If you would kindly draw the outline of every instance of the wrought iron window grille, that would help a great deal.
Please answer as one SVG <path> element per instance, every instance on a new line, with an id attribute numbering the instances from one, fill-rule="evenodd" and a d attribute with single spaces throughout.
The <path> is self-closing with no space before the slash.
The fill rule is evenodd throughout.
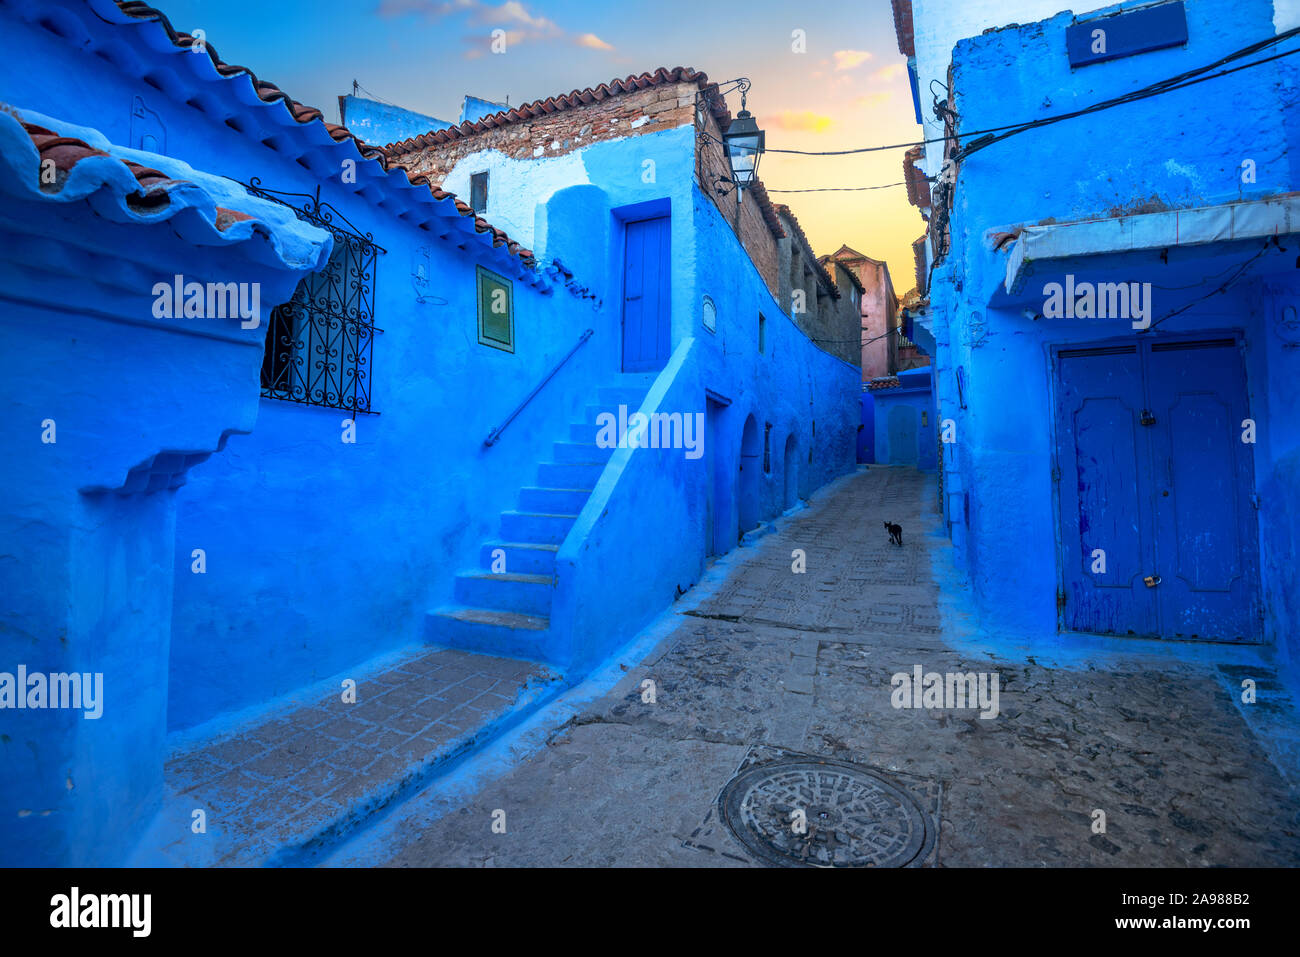
<path id="1" fill-rule="evenodd" d="M 292 298 L 271 311 L 261 376 L 262 396 L 270 398 L 361 413 L 377 414 L 371 407 L 371 376 L 374 335 L 383 333 L 373 322 L 377 254 L 388 251 L 376 243 L 371 232 L 362 233 L 336 208 L 321 199 L 319 185 L 313 194 L 266 189 L 255 176 L 244 187 L 252 194 L 291 208 L 299 219 L 331 232 L 335 244 L 325 267 L 301 280 Z"/>

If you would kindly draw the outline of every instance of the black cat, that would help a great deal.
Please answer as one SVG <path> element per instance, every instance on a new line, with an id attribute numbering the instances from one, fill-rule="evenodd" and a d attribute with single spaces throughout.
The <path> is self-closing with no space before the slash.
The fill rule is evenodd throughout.
<path id="1" fill-rule="evenodd" d="M 883 525 L 888 529 L 890 537 L 891 544 L 902 545 L 902 529 L 900 525 L 894 524 L 886 520 Z"/>

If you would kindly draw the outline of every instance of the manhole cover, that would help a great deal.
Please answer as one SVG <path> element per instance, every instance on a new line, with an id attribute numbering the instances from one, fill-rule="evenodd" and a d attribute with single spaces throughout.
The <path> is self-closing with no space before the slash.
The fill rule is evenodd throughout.
<path id="1" fill-rule="evenodd" d="M 830 759 L 786 759 L 753 766 L 734 777 L 723 789 L 718 802 L 719 813 L 728 830 L 752 854 L 767 863 L 788 866 L 855 867 L 903 867 L 929 851 L 934 839 L 926 813 L 907 790 L 854 764 Z M 795 811 L 804 812 L 800 822 Z"/>

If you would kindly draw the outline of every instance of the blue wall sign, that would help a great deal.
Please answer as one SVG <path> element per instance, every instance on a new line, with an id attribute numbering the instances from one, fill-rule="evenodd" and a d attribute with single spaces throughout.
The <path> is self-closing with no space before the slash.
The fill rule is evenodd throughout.
<path id="1" fill-rule="evenodd" d="M 1067 47 L 1071 66 L 1077 67 L 1185 44 L 1188 38 L 1185 8 L 1182 0 L 1076 23 L 1066 28 Z"/>

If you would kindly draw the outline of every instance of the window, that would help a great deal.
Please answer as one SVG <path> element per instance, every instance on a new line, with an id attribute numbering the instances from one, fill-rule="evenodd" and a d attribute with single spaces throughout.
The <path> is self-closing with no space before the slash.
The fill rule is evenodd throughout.
<path id="1" fill-rule="evenodd" d="M 763 469 L 765 474 L 770 474 L 771 470 L 771 439 L 772 423 L 765 423 L 763 458 Z"/>
<path id="2" fill-rule="evenodd" d="M 759 316 L 758 339 L 758 349 L 761 354 L 766 352 L 766 319 L 760 312 Z"/>
<path id="3" fill-rule="evenodd" d="M 383 331 L 375 327 L 373 316 L 376 253 L 387 251 L 375 244 L 370 234 L 358 234 L 340 212 L 316 195 L 282 193 L 261 188 L 255 178 L 246 188 L 255 195 L 291 207 L 298 218 L 330 232 L 335 243 L 326 266 L 300 281 L 291 299 L 270 311 L 261 375 L 261 390 L 264 397 L 363 413 L 371 413 L 370 378 L 374 336 Z M 298 205 L 279 197 L 298 197 Z"/>
<path id="4" fill-rule="evenodd" d="M 478 333 L 479 343 L 514 353 L 512 287 L 510 281 L 478 265 L 477 270 Z"/>
<path id="5" fill-rule="evenodd" d="M 704 328 L 711 332 L 716 332 L 716 305 L 709 295 L 705 295 L 703 299 L 702 310 L 702 319 Z"/>
<path id="6" fill-rule="evenodd" d="M 489 173 L 485 172 L 471 174 L 470 189 L 470 205 L 475 214 L 485 214 L 487 209 L 488 197 Z"/>

